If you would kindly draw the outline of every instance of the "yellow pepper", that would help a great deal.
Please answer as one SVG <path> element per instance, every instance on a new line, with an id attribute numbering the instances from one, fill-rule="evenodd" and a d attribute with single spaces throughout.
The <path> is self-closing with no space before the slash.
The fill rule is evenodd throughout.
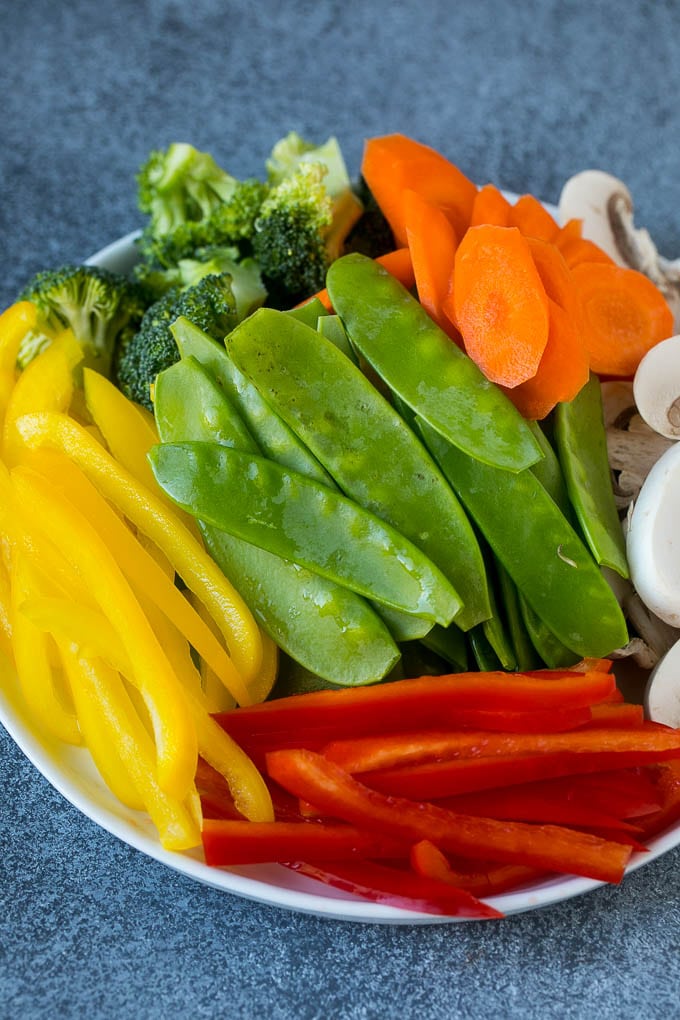
<path id="1" fill-rule="evenodd" d="M 195 816 L 196 808 L 195 787 L 191 787 L 184 801 L 169 795 L 158 783 L 155 773 L 155 754 L 153 742 L 136 712 L 119 674 L 105 663 L 87 659 L 66 643 L 61 643 L 60 649 L 77 703 L 81 708 L 87 702 L 89 711 L 99 714 L 101 719 L 100 740 L 105 737 L 128 776 L 158 831 L 161 843 L 167 849 L 180 851 L 200 845 L 200 827 Z"/>
<path id="2" fill-rule="evenodd" d="M 142 693 L 152 718 L 157 748 L 159 785 L 167 792 L 180 799 L 185 797 L 194 780 L 197 756 L 196 734 L 189 717 L 186 696 L 159 642 L 114 557 L 104 542 L 82 514 L 48 481 L 29 468 L 19 467 L 12 470 L 11 481 L 16 497 L 31 525 L 38 531 L 53 537 L 63 555 L 78 573 L 120 638 L 132 665 L 132 679 Z"/>
<path id="3" fill-rule="evenodd" d="M 262 642 L 258 626 L 244 601 L 199 543 L 153 492 L 146 489 L 90 436 L 84 428 L 64 415 L 51 412 L 24 415 L 15 425 L 30 448 L 45 446 L 61 451 L 77 463 L 84 472 L 136 527 L 156 543 L 167 556 L 188 587 L 200 598 L 218 624 L 227 643 L 231 657 L 246 686 L 257 674 L 262 661 Z M 242 704 L 250 702 L 246 688 L 239 699 Z"/>
<path id="4" fill-rule="evenodd" d="M 153 554 L 146 550 L 82 471 L 69 459 L 54 451 L 40 450 L 35 452 L 33 466 L 63 492 L 84 514 L 106 543 L 138 597 L 144 595 L 158 605 L 205 661 L 210 663 L 226 689 L 232 692 L 234 698 L 249 697 L 235 667 L 221 643 L 210 627 L 187 601 L 174 583 L 174 570 L 170 578 Z"/>
<path id="5" fill-rule="evenodd" d="M 16 364 L 19 348 L 22 340 L 29 331 L 34 328 L 37 320 L 37 310 L 31 302 L 21 301 L 13 304 L 0 315 L 0 422 L 3 422 L 8 400 L 15 383 L 16 373 Z"/>
<path id="6" fill-rule="evenodd" d="M 13 659 L 13 654 L 11 640 L 11 590 L 9 574 L 4 562 L 0 558 L 0 652 L 11 660 Z"/>

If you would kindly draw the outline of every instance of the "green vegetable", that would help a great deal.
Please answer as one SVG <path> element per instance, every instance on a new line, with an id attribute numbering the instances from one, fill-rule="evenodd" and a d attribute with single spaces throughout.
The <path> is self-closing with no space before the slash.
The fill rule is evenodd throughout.
<path id="1" fill-rule="evenodd" d="M 555 439 L 570 498 L 584 536 L 597 562 L 610 568 L 626 579 L 629 575 L 624 537 L 613 493 L 604 426 L 600 383 L 597 375 L 591 374 L 589 381 L 572 401 L 558 404 L 555 414 Z"/>
<path id="2" fill-rule="evenodd" d="M 438 569 L 410 542 L 384 522 L 355 503 L 307 477 L 288 470 L 264 458 L 213 443 L 160 444 L 149 453 L 156 480 L 174 501 L 200 520 L 297 563 L 355 591 L 402 611 L 447 625 L 461 606 L 455 591 Z"/>
<path id="3" fill-rule="evenodd" d="M 529 604 L 523 594 L 519 591 L 518 596 L 521 614 L 529 639 L 545 665 L 550 668 L 567 668 L 576 664 L 580 657 L 564 645 L 552 632 Z"/>
<path id="4" fill-rule="evenodd" d="M 520 471 L 540 458 L 541 451 L 526 422 L 500 390 L 486 379 L 475 365 L 433 321 L 415 298 L 379 264 L 359 254 L 350 254 L 339 259 L 328 269 L 327 286 L 333 306 L 342 319 L 352 343 L 393 391 L 410 407 L 449 441 L 480 460 L 513 471 Z"/>
<path id="5" fill-rule="evenodd" d="M 399 531 L 427 555 L 447 577 L 464 602 L 455 622 L 465 630 L 490 614 L 484 566 L 479 546 L 466 516 L 452 490 L 417 436 L 353 363 L 329 341 L 308 326 L 276 310 L 264 308 L 240 324 L 227 338 L 227 353 L 267 401 L 302 440 L 346 495 Z"/>
<path id="6" fill-rule="evenodd" d="M 149 409 L 153 408 L 152 387 L 159 372 L 176 362 L 180 355 L 170 327 L 177 318 L 182 316 L 192 321 L 195 326 L 215 338 L 222 338 L 235 326 L 237 315 L 229 274 L 221 276 L 207 276 L 183 291 L 171 290 L 151 306 L 144 315 L 138 330 L 118 345 L 114 354 L 113 373 L 115 382 L 126 396 Z"/>
<path id="7" fill-rule="evenodd" d="M 527 608 L 526 600 L 520 606 L 520 596 L 516 586 L 503 566 L 496 560 L 496 570 L 499 586 L 499 596 L 503 606 L 509 634 L 513 647 L 517 664 L 517 669 L 521 672 L 538 669 L 542 663 L 527 631 L 522 611 L 523 606 Z"/>
<path id="8" fill-rule="evenodd" d="M 90 265 L 67 265 L 58 269 L 41 271 L 32 278 L 17 299 L 31 301 L 38 310 L 38 326 L 24 338 L 19 349 L 18 364 L 22 369 L 65 328 L 70 328 L 83 349 L 85 364 L 105 375 L 109 375 L 114 348 L 134 332 L 142 319 L 146 305 L 142 290 L 123 275 Z"/>
<path id="9" fill-rule="evenodd" d="M 372 683 L 388 674 L 399 657 L 399 651 L 384 625 L 362 598 L 324 578 L 277 556 L 223 532 L 204 522 L 199 522 L 206 547 L 220 567 L 235 583 L 251 610 L 278 646 L 310 672 L 334 684 L 349 685 Z M 155 411 L 160 436 L 164 442 L 207 441 L 215 440 L 247 450 L 257 450 L 254 441 L 212 375 L 191 356 L 162 372 L 157 381 Z"/>
<path id="10" fill-rule="evenodd" d="M 531 470 L 514 473 L 489 466 L 467 455 L 445 440 L 424 421 L 419 426 L 426 443 L 495 554 L 531 607 L 563 644 L 581 657 L 601 657 L 624 645 L 628 639 L 625 621 L 615 596 L 585 546 Z"/>

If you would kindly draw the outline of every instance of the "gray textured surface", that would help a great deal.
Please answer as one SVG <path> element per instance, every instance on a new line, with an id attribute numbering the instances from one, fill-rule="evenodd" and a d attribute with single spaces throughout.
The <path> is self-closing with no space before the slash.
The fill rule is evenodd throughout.
<path id="1" fill-rule="evenodd" d="M 676 2 L 529 0 L 522 4 L 463 0 L 319 2 L 119 0 L 109 5 L 81 0 L 0 0 L 0 253 L 0 306 L 7 304 L 30 273 L 51 263 L 79 259 L 137 226 L 133 175 L 150 148 L 183 138 L 211 151 L 238 174 L 257 173 L 273 141 L 293 127 L 314 139 L 337 133 L 352 169 L 357 168 L 364 136 L 401 129 L 441 149 L 477 179 L 556 200 L 565 177 L 589 165 L 609 169 L 629 182 L 637 201 L 638 220 L 652 231 L 665 255 L 680 255 L 680 62 L 680 6 Z M 250 904 L 194 884 L 130 850 L 77 814 L 31 767 L 2 730 L 0 737 L 0 1015 L 10 1017 L 136 1017 L 324 1018 L 459 1017 L 578 1018 L 679 1017 L 680 855 L 676 850 L 627 879 L 620 889 L 606 889 L 554 908 L 492 924 L 425 928 L 366 926 L 325 921 Z"/>

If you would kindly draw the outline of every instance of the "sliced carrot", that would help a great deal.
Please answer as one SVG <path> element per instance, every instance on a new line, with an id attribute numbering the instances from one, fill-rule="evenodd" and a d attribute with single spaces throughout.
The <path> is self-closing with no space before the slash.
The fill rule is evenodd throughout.
<path id="1" fill-rule="evenodd" d="M 569 220 L 559 228 L 558 232 L 552 240 L 560 250 L 565 245 L 571 241 L 582 237 L 583 229 L 583 220 L 574 218 Z"/>
<path id="2" fill-rule="evenodd" d="M 511 226 L 510 220 L 511 204 L 494 184 L 487 184 L 480 188 L 475 197 L 471 215 L 470 226 L 489 224 L 500 226 Z"/>
<path id="3" fill-rule="evenodd" d="M 443 304 L 448 294 L 452 279 L 457 240 L 454 229 L 445 213 L 437 206 L 417 192 L 407 189 L 404 193 L 404 219 L 419 301 L 434 321 L 446 332 L 451 332 L 453 339 L 460 341 L 459 335 L 443 311 Z"/>
<path id="4" fill-rule="evenodd" d="M 589 354 L 591 368 L 594 372 L 611 376 L 632 377 L 642 357 L 655 345 L 674 333 L 673 315 L 663 295 L 650 279 L 638 271 L 600 262 L 582 262 L 571 269 L 575 288 L 582 306 L 585 343 Z"/>
<path id="5" fill-rule="evenodd" d="M 559 225 L 541 202 L 531 194 L 524 194 L 510 207 L 509 224 L 517 227 L 525 236 L 550 241 L 554 239 L 559 230 Z"/>
<path id="6" fill-rule="evenodd" d="M 362 175 L 390 225 L 398 244 L 404 246 L 408 243 L 404 220 L 403 194 L 407 188 L 415 191 L 443 209 L 449 217 L 459 237 L 468 225 L 477 188 L 475 184 L 455 165 L 431 147 L 398 133 L 368 139 L 365 144 L 361 170 Z"/>
<path id="7" fill-rule="evenodd" d="M 529 244 L 517 228 L 482 225 L 469 228 L 461 241 L 455 257 L 453 292 L 444 304 L 447 312 L 452 298 L 453 317 L 463 338 L 466 352 L 490 380 L 506 387 L 516 387 L 535 375 L 548 340 L 549 324 L 548 299 L 533 260 Z"/>
<path id="8" fill-rule="evenodd" d="M 589 379 L 589 356 L 585 345 L 583 332 L 574 318 L 553 300 L 548 299 L 549 317 L 549 330 L 547 343 L 534 376 L 514 388 L 504 389 L 507 395 L 526 419 L 542 421 L 559 402 L 572 400 Z"/>
<path id="9" fill-rule="evenodd" d="M 559 249 L 568 267 L 572 268 L 582 262 L 600 262 L 610 264 L 617 264 L 602 248 L 590 240 L 582 237 L 568 237 L 559 244 Z"/>

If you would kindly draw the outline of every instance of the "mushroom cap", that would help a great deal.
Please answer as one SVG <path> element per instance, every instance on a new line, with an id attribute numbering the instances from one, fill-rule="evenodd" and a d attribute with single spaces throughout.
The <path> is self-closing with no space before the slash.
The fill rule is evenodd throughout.
<path id="1" fill-rule="evenodd" d="M 649 610 L 673 627 L 680 627 L 680 529 L 677 524 L 680 517 L 680 444 L 675 443 L 659 459 L 652 468 L 644 482 L 629 517 L 626 541 L 631 580 L 640 597 Z"/>
<path id="2" fill-rule="evenodd" d="M 645 689 L 644 702 L 645 712 L 648 718 L 652 721 L 676 728 L 680 727 L 680 641 L 677 641 L 651 672 Z"/>
<path id="3" fill-rule="evenodd" d="M 559 214 L 562 223 L 572 219 L 582 220 L 583 236 L 596 244 L 621 266 L 629 265 L 619 240 L 613 228 L 610 213 L 612 201 L 621 202 L 624 208 L 632 215 L 633 204 L 631 195 L 625 184 L 613 175 L 597 169 L 584 170 L 569 178 L 563 186 L 559 201 Z"/>
<path id="4" fill-rule="evenodd" d="M 635 374 L 633 385 L 633 391 L 636 405 L 641 416 L 648 425 L 658 433 L 670 439 L 680 439 L 680 335 L 675 335 L 654 346 L 642 359 Z"/>

